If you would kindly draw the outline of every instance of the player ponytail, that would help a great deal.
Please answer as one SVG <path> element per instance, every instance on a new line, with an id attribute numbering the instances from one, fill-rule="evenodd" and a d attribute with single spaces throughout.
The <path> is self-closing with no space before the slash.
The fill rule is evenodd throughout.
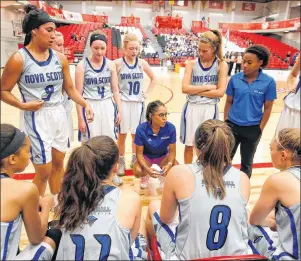
<path id="1" fill-rule="evenodd" d="M 62 189 L 58 196 L 58 205 L 56 209 L 56 215 L 59 219 L 59 225 L 67 230 L 71 231 L 77 228 L 82 224 L 86 222 L 88 215 L 95 210 L 98 205 L 103 199 L 105 195 L 102 183 L 105 180 L 109 178 L 113 168 L 117 162 L 119 157 L 119 152 L 116 144 L 109 136 L 98 136 L 91 139 L 86 143 L 79 147 L 73 150 L 69 158 L 62 184 Z"/>
<path id="2" fill-rule="evenodd" d="M 276 134 L 275 139 L 278 144 L 278 150 L 286 150 L 291 152 L 292 154 L 292 158 L 291 160 L 294 165 L 300 165 L 301 159 L 301 155 L 300 134 L 300 129 L 298 128 L 286 128 L 281 130 L 280 130 L 278 134 Z"/>
<path id="3" fill-rule="evenodd" d="M 226 195 L 225 187 L 223 182 L 224 168 L 231 164 L 231 151 L 234 145 L 234 137 L 231 130 L 226 123 L 218 120 L 207 120 L 197 128 L 195 135 L 195 147 L 199 150 L 200 154 L 197 161 L 200 164 L 204 167 L 203 174 L 205 184 L 206 188 L 208 194 L 212 193 L 215 198 L 223 199 Z"/>
<path id="4" fill-rule="evenodd" d="M 217 57 L 222 61 L 224 60 L 224 57 L 222 49 L 223 46 L 222 41 L 222 37 L 221 33 L 217 30 L 211 30 L 203 33 L 200 37 L 199 42 L 210 43 L 214 49 L 214 52 Z"/>

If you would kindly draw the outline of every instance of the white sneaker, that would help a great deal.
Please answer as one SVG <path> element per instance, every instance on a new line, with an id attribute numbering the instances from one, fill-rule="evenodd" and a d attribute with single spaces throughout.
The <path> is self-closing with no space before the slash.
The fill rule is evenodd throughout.
<path id="1" fill-rule="evenodd" d="M 136 155 L 132 155 L 132 159 L 130 164 L 130 168 L 133 168 L 134 164 L 136 161 Z"/>
<path id="2" fill-rule="evenodd" d="M 121 156 L 119 160 L 118 170 L 117 172 L 118 176 L 124 176 L 125 174 L 125 161 L 124 157 L 122 158 Z"/>
<path id="3" fill-rule="evenodd" d="M 116 175 L 112 178 L 114 179 L 112 180 L 114 185 L 119 186 L 123 184 L 123 180 Z"/>
<path id="4" fill-rule="evenodd" d="M 148 176 L 150 175 L 145 175 L 147 176 L 141 177 L 140 186 L 141 189 L 146 189 L 148 186 L 148 181 L 150 177 Z"/>

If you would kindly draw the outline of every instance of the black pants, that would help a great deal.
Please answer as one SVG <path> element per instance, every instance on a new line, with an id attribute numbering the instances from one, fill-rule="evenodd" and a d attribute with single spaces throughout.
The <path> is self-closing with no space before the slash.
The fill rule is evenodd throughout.
<path id="1" fill-rule="evenodd" d="M 241 71 L 241 64 L 236 63 L 235 71 L 235 75 L 236 73 Z"/>
<path id="2" fill-rule="evenodd" d="M 240 145 L 241 161 L 241 166 L 240 170 L 246 173 L 249 177 L 250 179 L 252 172 L 252 166 L 255 153 L 262 134 L 262 132 L 259 125 L 249 126 L 239 126 L 228 120 L 226 120 L 226 123 L 231 127 L 233 135 L 234 135 L 235 139 L 235 145 L 232 151 L 231 156 L 233 158 L 237 150 L 239 144 Z"/>
<path id="3" fill-rule="evenodd" d="M 233 68 L 234 62 L 230 61 L 229 66 L 228 72 L 228 76 L 231 76 L 231 73 Z"/>

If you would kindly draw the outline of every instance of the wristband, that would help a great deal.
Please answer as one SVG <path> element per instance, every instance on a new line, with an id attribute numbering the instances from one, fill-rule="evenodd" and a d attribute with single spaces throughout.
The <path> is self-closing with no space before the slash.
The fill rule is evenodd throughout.
<path id="1" fill-rule="evenodd" d="M 171 162 L 169 162 L 166 164 L 172 166 L 174 164 Z"/>

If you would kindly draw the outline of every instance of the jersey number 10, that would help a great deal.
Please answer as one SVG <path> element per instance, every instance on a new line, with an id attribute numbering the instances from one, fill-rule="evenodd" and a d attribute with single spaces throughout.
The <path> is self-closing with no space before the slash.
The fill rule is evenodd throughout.
<path id="1" fill-rule="evenodd" d="M 226 241 L 228 232 L 228 226 L 230 221 L 231 215 L 231 210 L 228 206 L 224 205 L 217 205 L 211 210 L 210 219 L 210 228 L 207 234 L 206 244 L 207 248 L 211 251 L 216 250 L 222 248 Z M 218 238 L 216 235 L 218 231 Z"/>
<path id="2" fill-rule="evenodd" d="M 133 95 L 138 95 L 140 91 L 140 82 L 138 81 L 133 82 L 135 83 L 131 82 L 127 82 L 129 83 L 129 95 L 135 94 Z"/>
<path id="3" fill-rule="evenodd" d="M 99 260 L 103 261 L 107 260 L 110 253 L 111 247 L 111 239 L 109 235 L 105 234 L 94 234 L 93 236 L 101 246 L 101 248 L 99 256 Z M 79 261 L 84 260 L 85 243 L 85 239 L 82 235 L 78 234 L 70 234 L 72 242 L 76 245 L 75 255 L 75 259 L 73 260 Z"/>

